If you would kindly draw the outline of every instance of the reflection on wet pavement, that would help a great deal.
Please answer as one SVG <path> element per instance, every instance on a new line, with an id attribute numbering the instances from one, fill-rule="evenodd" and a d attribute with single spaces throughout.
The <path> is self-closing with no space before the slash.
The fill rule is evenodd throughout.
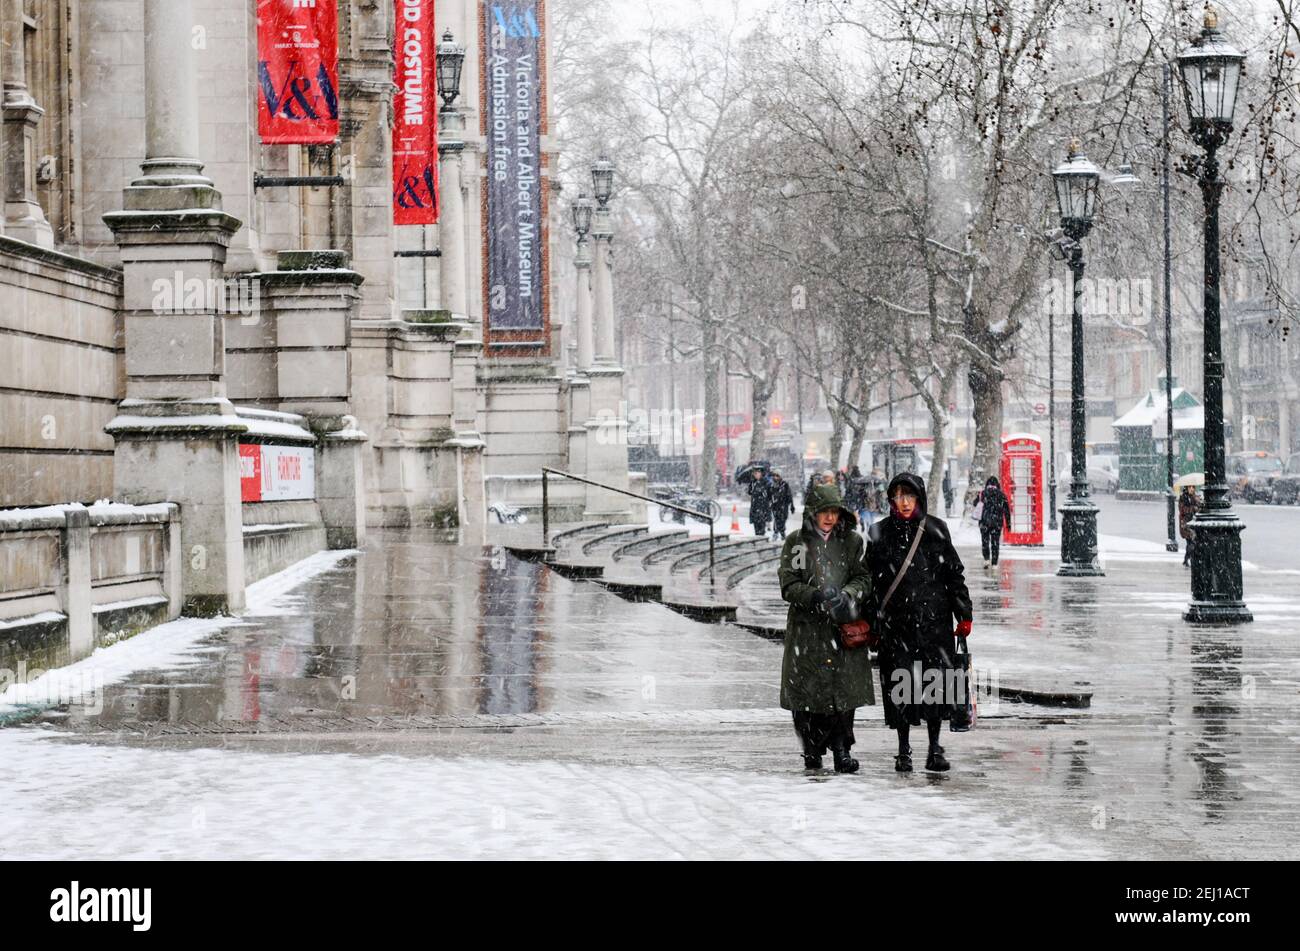
<path id="1" fill-rule="evenodd" d="M 776 703 L 775 672 L 750 636 L 734 629 L 710 629 L 653 605 L 624 602 L 591 585 L 566 581 L 544 567 L 481 549 L 467 549 L 410 536 L 381 536 L 366 554 L 349 560 L 294 592 L 291 609 L 252 618 L 220 635 L 222 647 L 196 666 L 135 677 L 127 684 L 109 689 L 97 727 L 111 730 L 154 722 L 218 724 L 223 721 L 262 722 L 326 711 L 353 718 L 598 710 L 604 711 L 766 707 Z"/>
<path id="2" fill-rule="evenodd" d="M 385 533 L 365 552 L 303 586 L 275 609 L 225 630 L 193 666 L 139 674 L 106 691 L 102 716 L 73 708 L 44 722 L 97 744 L 290 752 L 390 753 L 613 765 L 801 778 L 788 715 L 776 708 L 781 647 L 731 625 L 699 624 L 655 604 L 626 602 L 590 582 L 572 581 L 493 549 L 462 549 L 416 533 Z M 1300 624 L 1286 579 L 1254 578 L 1248 596 L 1258 621 L 1245 628 L 1194 628 L 1181 621 L 1187 579 L 1175 560 L 1111 561 L 1104 579 L 1057 579 L 1051 555 L 1020 551 L 986 572 L 973 552 L 963 550 L 976 611 L 974 661 L 1006 684 L 1093 692 L 1091 709 L 1070 711 L 1005 703 L 985 709 L 977 730 L 945 741 L 956 768 L 943 776 L 895 777 L 890 766 L 893 741 L 879 722 L 879 706 L 859 711 L 860 779 L 816 777 L 815 782 L 866 782 L 876 794 L 898 784 L 972 804 L 1005 821 L 1030 817 L 1115 855 L 1143 843 L 1139 857 L 1253 857 L 1282 855 L 1300 830 L 1300 689 Z"/>

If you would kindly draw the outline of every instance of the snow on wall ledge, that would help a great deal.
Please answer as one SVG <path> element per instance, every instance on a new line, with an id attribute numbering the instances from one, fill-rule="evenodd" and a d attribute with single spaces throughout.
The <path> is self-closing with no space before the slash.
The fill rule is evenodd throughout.
<path id="1" fill-rule="evenodd" d="M 0 670 L 12 671 L 63 666 L 88 655 L 93 650 L 180 615 L 181 577 L 178 506 L 172 503 L 132 506 L 103 501 L 88 507 L 77 503 L 0 511 Z"/>

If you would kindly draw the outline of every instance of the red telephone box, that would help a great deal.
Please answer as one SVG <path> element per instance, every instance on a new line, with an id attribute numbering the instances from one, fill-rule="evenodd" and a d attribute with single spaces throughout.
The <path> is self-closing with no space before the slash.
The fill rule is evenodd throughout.
<path id="1" fill-rule="evenodd" d="M 1040 546 L 1044 544 L 1044 489 L 1042 440 L 1030 434 L 1013 434 L 1002 439 L 1001 485 L 1010 502 L 1010 529 L 1003 538 L 1007 545 Z"/>

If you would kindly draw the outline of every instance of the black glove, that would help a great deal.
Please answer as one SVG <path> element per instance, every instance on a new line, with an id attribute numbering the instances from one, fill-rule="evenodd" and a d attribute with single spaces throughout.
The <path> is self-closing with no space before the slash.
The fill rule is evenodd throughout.
<path id="1" fill-rule="evenodd" d="M 836 597 L 826 603 L 826 609 L 835 623 L 840 624 L 846 624 L 858 619 L 857 603 L 848 593 L 840 592 Z"/>
<path id="2" fill-rule="evenodd" d="M 814 593 L 811 599 L 811 607 L 815 609 L 832 600 L 840 594 L 839 587 L 829 584 Z"/>

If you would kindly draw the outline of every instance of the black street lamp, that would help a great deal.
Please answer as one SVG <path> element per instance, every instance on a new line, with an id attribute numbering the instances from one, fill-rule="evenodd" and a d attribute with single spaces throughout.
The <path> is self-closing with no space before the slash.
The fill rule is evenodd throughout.
<path id="1" fill-rule="evenodd" d="M 1169 63 L 1162 65 L 1161 187 L 1163 218 L 1163 302 L 1165 367 L 1164 384 L 1166 399 L 1166 460 L 1167 552 L 1177 552 L 1179 548 L 1176 507 L 1176 479 L 1174 448 L 1174 418 L 1173 395 L 1174 382 L 1172 338 L 1171 262 L 1170 165 L 1170 99 L 1171 71 Z M 1126 159 L 1110 183 L 1121 188 L 1140 186 L 1141 180 Z"/>
<path id="2" fill-rule="evenodd" d="M 612 194 L 615 166 L 608 158 L 602 157 L 595 162 L 591 167 L 594 195 L 601 211 L 605 211 Z"/>
<path id="3" fill-rule="evenodd" d="M 1072 294 L 1071 459 L 1072 479 L 1069 499 L 1062 508 L 1061 564 L 1057 575 L 1072 577 L 1100 576 L 1104 574 L 1098 562 L 1097 506 L 1091 501 L 1086 464 L 1086 405 L 1084 387 L 1084 326 L 1082 310 L 1083 251 L 1081 241 L 1091 231 L 1101 172 L 1082 152 L 1078 141 L 1072 143 L 1067 160 L 1052 172 L 1064 238 L 1061 247 L 1072 273 Z"/>
<path id="4" fill-rule="evenodd" d="M 584 243 L 591 228 L 594 209 L 594 202 L 582 191 L 571 206 L 571 210 L 574 228 L 580 245 Z"/>
<path id="5" fill-rule="evenodd" d="M 436 51 L 436 65 L 438 92 L 443 102 L 443 110 L 450 110 L 460 93 L 462 70 L 465 57 L 465 47 L 455 42 L 451 31 L 446 31 Z"/>
<path id="6" fill-rule="evenodd" d="M 1048 306 L 1049 378 L 1049 516 L 1048 530 L 1055 532 L 1058 528 L 1056 450 L 1056 415 L 1055 334 L 1055 307 Z"/>
<path id="7" fill-rule="evenodd" d="M 1225 41 L 1217 29 L 1217 14 L 1207 7 L 1202 34 L 1178 58 L 1193 138 L 1206 152 L 1199 166 L 1199 180 L 1205 208 L 1204 239 L 1204 293 L 1205 503 L 1190 525 L 1195 534 L 1191 560 L 1192 601 L 1183 616 L 1186 621 L 1205 623 L 1240 623 L 1254 620 L 1244 601 L 1240 536 L 1245 526 L 1232 510 L 1226 480 L 1223 399 L 1224 362 L 1221 342 L 1219 212 L 1222 189 L 1217 152 L 1231 131 L 1244 54 Z"/>

